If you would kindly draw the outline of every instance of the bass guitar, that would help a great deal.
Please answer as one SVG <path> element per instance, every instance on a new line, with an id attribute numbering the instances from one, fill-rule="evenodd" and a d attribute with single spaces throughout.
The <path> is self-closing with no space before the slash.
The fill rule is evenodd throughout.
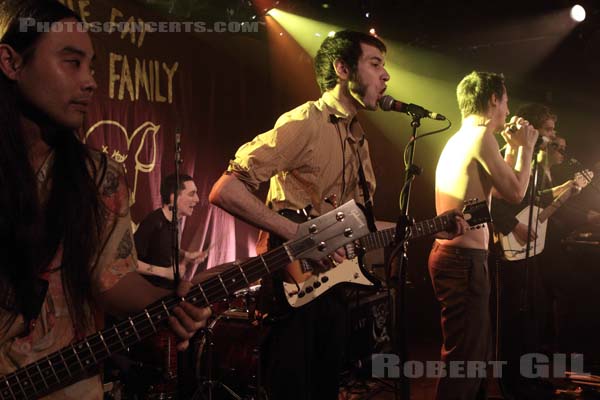
<path id="1" fill-rule="evenodd" d="M 208 307 L 212 304 L 226 299 L 241 289 L 247 288 L 255 281 L 285 267 L 292 261 L 300 258 L 321 259 L 334 250 L 369 233 L 365 217 L 353 200 L 319 217 L 300 225 L 296 238 L 285 243 L 279 247 L 247 261 L 220 266 L 209 270 L 205 279 L 195 284 L 186 297 L 168 296 L 150 305 L 143 311 L 71 345 L 0 378 L 0 400 L 30 400 L 37 399 L 82 378 L 96 369 L 97 365 L 115 353 L 124 351 L 141 340 L 155 334 L 166 322 L 176 306 L 183 300 L 202 307 Z"/>

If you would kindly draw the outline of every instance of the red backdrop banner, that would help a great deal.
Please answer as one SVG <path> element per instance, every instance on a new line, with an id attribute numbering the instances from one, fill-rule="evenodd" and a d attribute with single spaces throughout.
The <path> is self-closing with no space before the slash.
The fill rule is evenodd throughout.
<path id="1" fill-rule="evenodd" d="M 81 133 L 83 138 L 91 147 L 101 150 L 124 165 L 131 194 L 131 208 L 134 225 L 138 224 L 147 214 L 161 205 L 159 191 L 161 178 L 174 171 L 175 132 L 181 131 L 182 161 L 180 172 L 193 176 L 199 190 L 200 203 L 184 226 L 182 248 L 192 250 L 213 246 L 208 259 L 208 267 L 255 255 L 256 230 L 208 203 L 207 197 L 213 183 L 225 169 L 238 146 L 261 130 L 267 129 L 263 121 L 269 121 L 270 86 L 269 74 L 257 60 L 268 59 L 267 49 L 258 32 L 234 35 L 226 33 L 146 32 L 142 29 L 107 29 L 106 22 L 123 23 L 169 22 L 168 17 L 153 14 L 136 3 L 105 0 L 62 0 L 65 4 L 80 14 L 84 21 L 89 23 L 97 58 L 95 67 L 98 89 Z"/>

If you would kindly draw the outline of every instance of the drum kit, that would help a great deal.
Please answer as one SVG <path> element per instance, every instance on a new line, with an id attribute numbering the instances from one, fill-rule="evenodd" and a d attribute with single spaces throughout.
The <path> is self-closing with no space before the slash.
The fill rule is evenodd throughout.
<path id="1" fill-rule="evenodd" d="M 267 399 L 260 384 L 260 346 L 268 328 L 263 327 L 256 318 L 256 300 L 260 285 L 255 285 L 237 292 L 228 300 L 213 306 L 213 312 L 215 316 L 210 323 L 193 338 L 189 350 L 178 357 L 175 347 L 175 336 L 166 330 L 161 331 L 151 339 L 131 349 L 126 355 L 114 357 L 106 369 L 105 400 L 180 400 L 184 399 L 201 400 L 225 399 L 246 400 Z"/>

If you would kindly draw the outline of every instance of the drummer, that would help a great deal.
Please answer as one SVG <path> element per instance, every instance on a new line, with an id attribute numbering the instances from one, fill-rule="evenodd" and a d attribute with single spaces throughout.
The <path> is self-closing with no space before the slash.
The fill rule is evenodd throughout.
<path id="1" fill-rule="evenodd" d="M 160 191 L 162 203 L 161 207 L 151 212 L 140 224 L 134 235 L 136 248 L 138 256 L 138 271 L 146 277 L 152 284 L 162 287 L 169 287 L 173 285 L 174 275 L 172 264 L 173 233 L 172 214 L 175 193 L 177 189 L 177 217 L 179 225 L 179 240 L 181 238 L 186 218 L 191 216 L 199 201 L 197 189 L 192 177 L 184 174 L 180 174 L 178 188 L 175 174 L 170 174 L 162 180 Z M 181 262 L 180 267 L 181 276 L 188 278 L 194 273 L 199 263 L 203 262 L 208 257 L 208 251 L 198 251 L 180 251 Z"/>

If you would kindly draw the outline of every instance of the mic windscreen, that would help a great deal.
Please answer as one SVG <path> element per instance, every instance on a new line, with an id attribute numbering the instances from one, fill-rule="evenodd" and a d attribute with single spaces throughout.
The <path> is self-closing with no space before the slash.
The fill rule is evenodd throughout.
<path id="1" fill-rule="evenodd" d="M 393 107 L 395 100 L 391 97 L 392 96 L 386 95 L 382 97 L 381 97 L 378 102 L 380 107 L 383 111 L 391 111 Z"/>
<path id="2" fill-rule="evenodd" d="M 536 148 L 540 148 L 540 147 L 548 144 L 551 140 L 551 139 L 545 136 L 540 136 L 542 135 L 538 136 L 535 146 Z"/>

